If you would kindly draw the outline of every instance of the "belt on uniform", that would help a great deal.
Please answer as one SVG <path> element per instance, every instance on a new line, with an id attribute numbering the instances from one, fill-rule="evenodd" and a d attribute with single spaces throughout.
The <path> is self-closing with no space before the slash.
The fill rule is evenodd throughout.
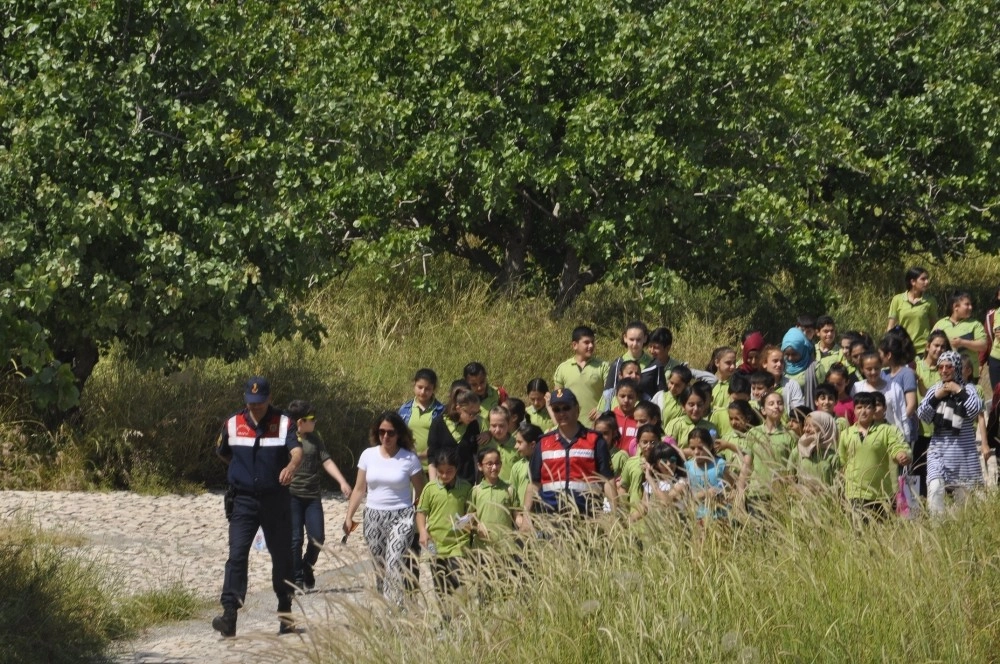
<path id="1" fill-rule="evenodd" d="M 278 495 L 282 492 L 282 489 L 278 489 L 267 491 L 249 491 L 236 488 L 235 491 L 235 495 L 240 496 L 244 496 L 256 498 L 263 498 Z"/>

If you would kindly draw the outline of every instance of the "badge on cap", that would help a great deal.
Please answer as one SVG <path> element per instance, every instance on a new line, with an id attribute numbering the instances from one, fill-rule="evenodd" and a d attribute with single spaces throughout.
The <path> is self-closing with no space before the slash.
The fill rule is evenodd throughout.
<path id="1" fill-rule="evenodd" d="M 253 394 L 257 394 L 259 390 L 258 383 L 254 382 L 252 385 L 251 389 L 251 393 Z"/>

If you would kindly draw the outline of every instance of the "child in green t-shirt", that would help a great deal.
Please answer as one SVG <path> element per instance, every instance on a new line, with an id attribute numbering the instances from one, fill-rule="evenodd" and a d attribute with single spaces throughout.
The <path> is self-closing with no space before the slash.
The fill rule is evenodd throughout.
<path id="1" fill-rule="evenodd" d="M 480 451 L 485 448 L 492 448 L 498 451 L 502 465 L 499 477 L 506 483 L 510 481 L 510 473 L 513 467 L 513 463 L 518 457 L 515 447 L 514 437 L 510 434 L 510 424 L 511 416 L 509 410 L 504 406 L 495 406 L 489 412 L 489 431 L 491 439 Z"/>
<path id="2" fill-rule="evenodd" d="M 652 400 L 660 409 L 660 421 L 665 424 L 684 414 L 683 404 L 686 400 L 687 392 L 692 379 L 692 374 L 690 369 L 682 364 L 672 368 L 667 379 L 666 389 L 654 395 Z"/>
<path id="3" fill-rule="evenodd" d="M 526 410 L 527 416 L 531 424 L 537 426 L 544 432 L 549 431 L 554 428 L 552 417 L 548 410 L 546 399 L 546 395 L 549 391 L 549 387 L 546 381 L 542 378 L 535 378 L 528 382 L 526 391 L 528 406 Z"/>
<path id="4" fill-rule="evenodd" d="M 840 435 L 837 450 L 839 461 L 843 469 L 845 495 L 854 511 L 866 521 L 873 516 L 883 518 L 889 514 L 889 508 L 896 490 L 896 476 L 894 464 L 904 465 L 910 462 L 910 454 L 901 432 L 896 426 L 876 421 L 877 392 L 858 393 L 854 398 L 855 424 Z"/>
<path id="5" fill-rule="evenodd" d="M 762 402 L 763 424 L 748 431 L 746 441 L 749 454 L 748 462 L 743 467 L 739 481 L 741 486 L 747 487 L 747 499 L 769 499 L 774 483 L 789 474 L 787 470 L 788 461 L 798 438 L 781 424 L 784 414 L 784 403 L 781 393 L 772 391 L 766 394 Z"/>
<path id="6" fill-rule="evenodd" d="M 728 345 L 714 349 L 712 356 L 712 360 L 705 369 L 716 376 L 717 382 L 712 389 L 712 410 L 725 409 L 730 400 L 730 380 L 736 369 L 736 351 Z"/>
<path id="7" fill-rule="evenodd" d="M 622 439 L 615 414 L 611 412 L 605 412 L 596 419 L 594 429 L 606 441 L 611 457 L 611 464 L 613 473 L 615 478 L 620 478 L 622 469 L 629 456 L 628 452 L 621 448 L 620 444 Z"/>
<path id="8" fill-rule="evenodd" d="M 522 521 L 520 512 L 524 503 L 525 493 L 530 482 L 530 475 L 529 460 L 533 454 L 537 443 L 543 435 L 542 428 L 524 421 L 515 433 L 515 449 L 520 457 L 513 463 L 510 482 L 513 496 L 517 510 L 515 517 L 516 525 L 520 530 Z"/>
<path id="9" fill-rule="evenodd" d="M 441 597 L 451 594 L 460 584 L 459 576 L 462 556 L 469 542 L 468 528 L 471 521 L 466 515 L 472 492 L 472 485 L 457 476 L 459 459 L 457 448 L 443 448 L 430 460 L 436 471 L 436 479 L 427 484 L 420 497 L 416 515 L 416 520 L 421 546 L 430 552 L 433 558 L 432 565 L 435 588 Z"/>
<path id="10" fill-rule="evenodd" d="M 481 549 L 490 543 L 496 543 L 508 540 L 514 528 L 516 505 L 510 485 L 500 478 L 503 463 L 499 451 L 493 448 L 485 448 L 478 453 L 478 466 L 483 480 L 472 489 L 469 513 L 475 515 L 472 547 Z"/>
<path id="11" fill-rule="evenodd" d="M 634 521 L 642 517 L 645 513 L 645 506 L 643 502 L 643 485 L 647 463 L 646 454 L 661 442 L 663 432 L 657 424 L 643 424 L 637 428 L 637 455 L 629 458 L 623 468 L 618 488 L 619 503 L 627 500 L 630 515 L 629 520 Z"/>
<path id="12" fill-rule="evenodd" d="M 689 433 L 695 428 L 700 428 L 710 432 L 714 440 L 718 435 L 718 428 L 705 417 L 711 402 L 711 388 L 703 382 L 698 382 L 691 386 L 686 395 L 683 414 L 667 422 L 664 428 L 665 435 L 670 437 L 677 441 L 680 447 L 686 447 Z"/>

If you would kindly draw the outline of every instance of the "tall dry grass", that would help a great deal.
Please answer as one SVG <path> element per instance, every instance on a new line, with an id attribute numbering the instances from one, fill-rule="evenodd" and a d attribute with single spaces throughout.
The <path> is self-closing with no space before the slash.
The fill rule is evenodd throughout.
<path id="1" fill-rule="evenodd" d="M 444 622 L 434 608 L 411 607 L 404 615 L 388 612 L 382 607 L 352 609 L 346 621 L 311 625 L 309 661 L 408 662 L 686 662 L 906 662 L 910 661 L 995 662 L 1000 625 L 994 606 L 995 589 L 1000 581 L 1000 503 L 995 496 L 972 504 L 951 517 L 932 522 L 891 520 L 861 528 L 832 495 L 792 503 L 772 512 L 772 520 L 701 530 L 659 513 L 639 529 L 585 527 L 552 530 L 549 540 L 527 539 L 522 564 L 491 585 L 490 601 L 478 601 L 475 590 L 451 603 L 452 621 Z M 466 578 L 471 585 L 482 579 L 483 570 L 508 570 L 513 560 L 497 556 Z"/>
<path id="2" fill-rule="evenodd" d="M 651 293 L 640 286 L 597 285 L 588 289 L 558 321 L 550 318 L 550 302 L 524 285 L 516 293 L 494 294 L 488 282 L 455 260 L 437 259 L 429 265 L 439 289 L 431 294 L 416 291 L 404 266 L 391 276 L 360 268 L 318 288 L 301 306 L 319 314 L 329 333 L 318 350 L 300 341 L 280 342 L 265 338 L 252 358 L 230 363 L 218 359 L 189 361 L 176 373 L 163 376 L 113 348 L 98 365 L 82 398 L 82 430 L 49 432 L 34 422 L 23 398 L 0 398 L 0 485 L 20 488 L 110 486 L 153 492 L 188 490 L 224 482 L 224 469 L 211 452 L 223 419 L 241 405 L 242 383 L 250 373 L 264 373 L 272 379 L 275 403 L 281 405 L 299 397 L 314 401 L 321 417 L 319 428 L 336 462 L 350 475 L 358 453 L 367 445 L 365 430 L 377 410 L 396 408 L 411 395 L 410 381 L 415 370 L 428 365 L 439 373 L 441 395 L 469 360 L 485 363 L 491 381 L 522 397 L 527 381 L 538 376 L 550 379 L 557 364 L 570 356 L 570 333 L 575 324 L 587 323 L 598 331 L 598 355 L 609 360 L 623 351 L 618 339 L 626 322 L 635 318 L 672 328 L 675 338 L 673 354 L 698 368 L 706 366 L 712 347 L 736 344 L 742 331 L 760 328 L 776 343 L 800 312 L 788 308 L 794 286 L 774 276 L 761 291 L 737 298 L 710 287 L 671 282 L 669 293 Z M 867 330 L 877 337 L 883 331 L 890 297 L 901 289 L 902 267 L 889 265 L 847 266 L 838 282 L 830 285 L 831 312 L 841 328 Z M 979 313 L 996 292 L 1000 258 L 977 256 L 943 265 L 930 265 L 934 293 L 942 304 L 948 291 L 958 286 L 973 292 Z"/>

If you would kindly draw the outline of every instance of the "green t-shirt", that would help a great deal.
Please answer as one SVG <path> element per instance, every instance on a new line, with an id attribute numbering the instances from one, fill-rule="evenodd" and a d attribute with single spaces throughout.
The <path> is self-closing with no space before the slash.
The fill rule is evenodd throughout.
<path id="1" fill-rule="evenodd" d="M 527 487 L 530 483 L 529 469 L 529 463 L 527 458 L 521 457 L 512 464 L 510 484 L 512 489 L 515 504 L 518 508 L 523 506 Z"/>
<path id="2" fill-rule="evenodd" d="M 728 409 L 729 401 L 726 406 L 712 411 L 707 418 L 714 426 L 717 432 L 717 438 L 725 438 L 732 430 L 729 418 Z"/>
<path id="3" fill-rule="evenodd" d="M 735 453 L 730 450 L 726 449 L 721 452 L 722 456 L 726 461 L 727 468 L 736 476 L 738 476 L 743 464 L 743 459 L 741 454 Z M 720 438 L 744 450 L 748 447 L 746 441 L 747 433 L 730 428 L 726 435 Z"/>
<path id="4" fill-rule="evenodd" d="M 789 460 L 789 469 L 795 473 L 801 480 L 812 480 L 831 487 L 835 485 L 837 473 L 840 466 L 839 459 L 835 450 L 830 448 L 821 453 L 818 448 L 808 457 L 802 457 L 797 445 L 792 451 Z"/>
<path id="5" fill-rule="evenodd" d="M 611 464 L 614 477 L 620 477 L 629 458 L 631 458 L 626 451 L 617 447 L 611 456 Z"/>
<path id="6" fill-rule="evenodd" d="M 485 479 L 472 489 L 469 510 L 485 528 L 489 534 L 489 540 L 484 540 L 477 531 L 473 537 L 473 547 L 481 548 L 491 543 L 509 539 L 513 532 L 514 526 L 513 513 L 517 506 L 511 486 L 502 480 L 498 480 L 495 485 L 490 485 Z"/>
<path id="7" fill-rule="evenodd" d="M 665 390 L 655 395 L 653 401 L 661 408 L 661 417 L 660 422 L 666 424 L 679 417 L 685 414 L 681 403 L 669 391 Z M 659 399 L 655 398 L 659 395 Z"/>
<path id="8" fill-rule="evenodd" d="M 630 457 L 626 462 L 621 473 L 620 486 L 622 490 L 626 491 L 630 508 L 633 510 L 637 509 L 641 504 L 643 496 L 643 485 L 645 478 L 643 467 L 643 457 L 641 456 Z"/>
<path id="9" fill-rule="evenodd" d="M 486 385 L 486 395 L 480 399 L 480 417 L 481 421 L 485 422 L 485 426 L 484 431 L 488 429 L 489 417 L 489 413 L 492 409 L 500 404 L 500 395 L 498 390 L 490 385 Z"/>
<path id="10" fill-rule="evenodd" d="M 412 407 L 408 425 L 413 435 L 414 443 L 414 450 L 418 455 L 425 454 L 428 446 L 429 431 L 434 415 L 434 408 L 438 403 L 435 399 L 430 406 L 424 411 L 415 400 Z M 426 470 L 427 461 L 423 459 L 423 464 Z"/>
<path id="11" fill-rule="evenodd" d="M 331 458 L 326 449 L 321 437 L 316 431 L 298 438 L 302 446 L 302 461 L 291 482 L 289 488 L 291 494 L 303 499 L 321 499 L 321 473 L 323 463 Z"/>
<path id="12" fill-rule="evenodd" d="M 500 478 L 504 483 L 509 483 L 514 464 L 520 457 L 519 453 L 515 450 L 515 438 L 509 434 L 507 440 L 500 442 L 493 440 L 486 444 L 499 452 L 501 463 Z"/>
<path id="13" fill-rule="evenodd" d="M 972 318 L 966 319 L 956 324 L 952 322 L 950 318 L 943 318 L 934 325 L 933 330 L 940 330 L 946 334 L 949 339 L 958 338 L 975 341 L 986 340 L 985 328 L 981 322 Z M 973 382 L 978 381 L 979 375 L 979 365 L 978 352 L 963 347 L 960 352 L 965 362 L 969 362 L 972 369 Z"/>
<path id="14" fill-rule="evenodd" d="M 765 424 L 749 429 L 746 435 L 746 449 L 750 455 L 753 471 L 750 477 L 748 492 L 751 496 L 765 495 L 770 493 L 771 485 L 778 476 L 786 474 L 789 458 L 797 444 L 795 435 L 780 425 L 772 431 L 768 431 Z"/>
<path id="15" fill-rule="evenodd" d="M 905 442 L 901 431 L 896 426 L 877 422 L 870 427 L 867 435 L 863 437 L 857 425 L 852 426 L 840 436 L 838 444 L 838 460 L 843 469 L 845 488 L 845 497 L 850 500 L 879 501 L 889 502 L 894 496 L 897 489 L 897 469 L 895 458 L 900 451 L 909 454 L 909 448 Z"/>
<path id="16" fill-rule="evenodd" d="M 929 334 L 932 330 L 932 325 L 938 314 L 938 308 L 936 300 L 927 294 L 913 303 L 909 301 L 907 293 L 903 292 L 893 297 L 890 303 L 888 318 L 896 320 L 898 324 L 906 330 L 918 352 L 922 352 L 926 345 Z"/>
<path id="17" fill-rule="evenodd" d="M 551 431 L 555 426 L 546 409 L 537 410 L 532 406 L 528 406 L 525 411 L 529 417 L 531 424 L 539 427 L 544 432 Z"/>
<path id="18" fill-rule="evenodd" d="M 714 410 L 722 409 L 726 409 L 730 403 L 729 388 L 730 381 L 720 381 L 715 384 L 712 389 L 712 403 L 711 405 Z"/>
<path id="19" fill-rule="evenodd" d="M 923 358 L 915 362 L 918 387 L 917 394 L 917 401 L 919 405 L 928 389 L 941 380 L 936 367 L 929 367 Z M 929 438 L 933 433 L 934 427 L 933 422 L 925 422 L 920 420 L 920 435 Z"/>
<path id="20" fill-rule="evenodd" d="M 694 423 L 689 416 L 685 414 L 668 422 L 664 430 L 665 435 L 673 438 L 677 443 L 678 447 L 684 448 L 688 447 L 688 437 L 691 431 L 696 428 L 701 428 L 713 434 L 713 439 L 718 437 L 718 430 L 714 423 L 704 418 Z"/>
<path id="21" fill-rule="evenodd" d="M 554 389 L 562 387 L 571 390 L 579 403 L 580 411 L 580 421 L 585 427 L 593 428 L 593 422 L 589 416 L 591 411 L 596 409 L 600 401 L 609 369 L 608 363 L 593 357 L 582 367 L 579 366 L 573 357 L 558 365 L 554 375 Z"/>
<path id="22" fill-rule="evenodd" d="M 460 478 L 456 478 L 452 487 L 447 487 L 438 481 L 428 483 L 421 494 L 418 511 L 426 515 L 427 527 L 431 539 L 436 545 L 438 557 L 460 557 L 469 542 L 470 536 L 466 530 L 456 531 L 454 527 L 457 520 L 467 513 L 473 487 L 470 483 Z"/>

